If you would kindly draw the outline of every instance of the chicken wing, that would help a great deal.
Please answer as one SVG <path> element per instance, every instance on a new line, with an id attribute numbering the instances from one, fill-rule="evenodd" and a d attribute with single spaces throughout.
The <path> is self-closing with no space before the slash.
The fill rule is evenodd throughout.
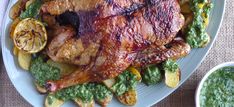
<path id="1" fill-rule="evenodd" d="M 157 64 L 162 62 L 168 59 L 175 59 L 175 60 L 183 57 L 189 54 L 191 47 L 180 38 L 175 38 L 174 40 L 165 46 L 163 46 L 156 48 L 152 48 L 146 49 L 143 51 L 138 53 L 136 59 L 133 61 L 132 66 L 137 67 L 144 67 L 151 64 Z"/>

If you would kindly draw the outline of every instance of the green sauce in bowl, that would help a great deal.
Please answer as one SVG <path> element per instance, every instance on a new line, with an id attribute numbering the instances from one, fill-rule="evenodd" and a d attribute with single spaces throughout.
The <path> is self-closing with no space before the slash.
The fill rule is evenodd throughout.
<path id="1" fill-rule="evenodd" d="M 210 74 L 206 80 L 204 82 L 200 91 L 199 99 L 200 101 L 200 107 L 233 107 L 234 105 L 234 67 L 228 66 L 230 67 L 224 67 L 217 70 Z"/>

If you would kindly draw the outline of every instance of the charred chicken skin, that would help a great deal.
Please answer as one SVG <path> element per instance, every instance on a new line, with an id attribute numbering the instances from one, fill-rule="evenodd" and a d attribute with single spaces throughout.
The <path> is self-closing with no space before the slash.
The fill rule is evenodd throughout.
<path id="1" fill-rule="evenodd" d="M 60 62 L 73 64 L 79 67 L 75 72 L 57 81 L 48 81 L 46 86 L 50 91 L 54 91 L 77 84 L 89 82 L 100 82 L 106 79 L 113 78 L 117 76 L 121 73 L 128 67 L 131 65 L 139 67 L 140 66 L 144 66 L 148 64 L 157 63 L 161 62 L 169 58 L 177 58 L 188 54 L 190 47 L 181 40 L 174 39 L 177 33 L 182 27 L 184 23 L 184 19 L 180 12 L 180 7 L 177 0 L 54 0 L 43 4 L 42 9 L 43 13 L 48 13 L 52 15 L 58 15 L 58 17 L 69 11 L 74 13 L 78 16 L 77 20 L 79 20 L 79 26 L 73 27 L 67 26 L 66 22 L 64 26 L 59 26 L 59 28 L 64 30 L 60 33 L 55 33 L 54 39 L 50 43 L 47 48 L 47 53 L 50 58 L 55 61 Z M 164 46 L 166 45 L 171 45 L 171 47 Z"/>

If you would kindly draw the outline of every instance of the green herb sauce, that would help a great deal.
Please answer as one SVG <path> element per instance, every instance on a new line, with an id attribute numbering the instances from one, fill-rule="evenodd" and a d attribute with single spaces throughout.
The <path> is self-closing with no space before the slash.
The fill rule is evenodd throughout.
<path id="1" fill-rule="evenodd" d="M 176 71 L 179 67 L 179 66 L 176 62 L 176 61 L 169 59 L 163 63 L 163 67 L 164 71 L 175 72 L 176 72 Z"/>
<path id="2" fill-rule="evenodd" d="M 95 100 L 100 101 L 109 97 L 110 96 L 112 96 L 112 93 L 105 85 L 96 83 L 89 83 L 88 85 L 87 83 L 88 90 L 90 90 L 91 91 L 93 95 Z"/>
<path id="3" fill-rule="evenodd" d="M 135 89 L 138 82 L 137 79 L 136 75 L 135 75 L 132 73 L 128 71 L 124 71 L 123 73 L 119 75 L 116 79 L 116 83 L 110 88 L 115 92 L 116 95 L 121 95 L 130 89 Z"/>
<path id="4" fill-rule="evenodd" d="M 72 86 L 58 91 L 52 96 L 51 94 L 50 97 L 50 102 L 48 103 L 52 103 L 53 99 L 51 98 L 56 98 L 60 99 L 64 101 L 77 99 L 78 98 L 85 102 L 90 102 L 94 97 L 94 99 L 99 101 L 104 99 L 112 95 L 111 91 L 105 86 L 102 84 L 94 83 L 90 83 L 88 84 L 84 84 Z M 44 61 L 42 56 L 39 56 L 32 60 L 32 62 L 29 70 L 35 79 L 37 83 L 41 86 L 45 86 L 43 85 L 49 80 L 58 80 L 60 77 L 60 69 L 56 67 L 50 65 L 45 62 Z"/>
<path id="5" fill-rule="evenodd" d="M 30 66 L 29 70 L 35 79 L 35 80 L 40 86 L 44 86 L 47 81 L 50 80 L 58 80 L 60 77 L 60 69 L 49 65 L 43 61 L 43 57 L 38 57 L 34 59 L 33 59 Z"/>
<path id="6" fill-rule="evenodd" d="M 107 89 L 107 87 L 102 84 L 94 83 L 87 83 L 89 84 L 84 84 L 73 86 L 57 91 L 54 95 L 55 97 L 64 101 L 78 99 L 80 99 L 85 102 L 90 102 L 93 98 L 98 101 L 102 100 L 112 95 L 111 91 Z"/>
<path id="7" fill-rule="evenodd" d="M 22 19 L 29 18 L 36 18 L 38 16 L 40 9 L 40 8 L 42 4 L 41 0 L 37 0 L 35 1 L 29 5 L 29 6 L 24 12 L 20 14 L 20 18 Z"/>
<path id="8" fill-rule="evenodd" d="M 143 73 L 142 77 L 143 81 L 146 85 L 151 85 L 156 84 L 160 82 L 161 82 L 162 78 L 161 72 L 160 71 L 158 67 L 154 65 L 150 65 L 152 66 L 148 66 Z"/>
<path id="9" fill-rule="evenodd" d="M 93 99 L 93 95 L 91 91 L 89 90 L 88 89 L 86 85 L 87 84 L 81 84 L 83 85 L 78 85 L 69 87 L 58 91 L 55 93 L 55 97 L 64 101 L 78 99 L 80 99 L 85 102 L 89 102 Z"/>
<path id="10" fill-rule="evenodd" d="M 188 26 L 187 33 L 186 41 L 187 41 L 192 48 L 200 48 L 206 46 L 208 43 L 210 38 L 206 31 L 205 19 L 208 18 L 209 18 L 210 11 L 213 6 L 213 5 L 206 0 L 191 0 L 190 4 L 191 6 L 191 10 L 193 11 L 193 15 L 194 15 L 192 23 Z M 200 5 L 198 4 L 204 4 L 204 6 L 202 8 L 198 6 Z"/>
<path id="11" fill-rule="evenodd" d="M 234 103 L 234 67 L 224 67 L 212 73 L 207 79 L 204 83 L 200 94 L 200 103 L 201 107 L 233 107 Z"/>

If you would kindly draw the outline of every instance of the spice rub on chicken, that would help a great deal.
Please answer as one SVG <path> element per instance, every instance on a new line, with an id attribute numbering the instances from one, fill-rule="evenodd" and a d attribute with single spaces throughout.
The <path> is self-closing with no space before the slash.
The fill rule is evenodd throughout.
<path id="1" fill-rule="evenodd" d="M 78 27 L 71 23 L 73 22 L 63 23 L 56 27 L 63 29 L 61 33 L 55 35 L 54 39 L 50 43 L 47 48 L 47 53 L 50 58 L 55 61 L 77 65 L 80 68 L 75 72 L 57 81 L 48 81 L 46 86 L 50 91 L 54 91 L 77 84 L 89 82 L 100 82 L 106 79 L 113 78 L 117 76 L 121 73 L 128 67 L 131 65 L 142 66 L 153 63 L 159 63 L 169 58 L 176 58 L 181 57 L 189 53 L 190 47 L 181 40 L 174 40 L 175 36 L 182 27 L 184 23 L 184 19 L 180 11 L 180 7 L 177 0 L 54 0 L 44 4 L 42 7 L 42 12 L 57 16 L 57 21 L 60 17 L 59 16 L 69 13 L 69 12 L 76 13 L 75 19 L 79 21 Z M 151 59 L 142 63 L 143 59 L 148 59 L 149 55 L 141 52 L 149 52 L 149 54 L 159 54 L 159 58 Z M 172 44 L 173 46 L 169 48 L 164 47 L 168 44 Z"/>

